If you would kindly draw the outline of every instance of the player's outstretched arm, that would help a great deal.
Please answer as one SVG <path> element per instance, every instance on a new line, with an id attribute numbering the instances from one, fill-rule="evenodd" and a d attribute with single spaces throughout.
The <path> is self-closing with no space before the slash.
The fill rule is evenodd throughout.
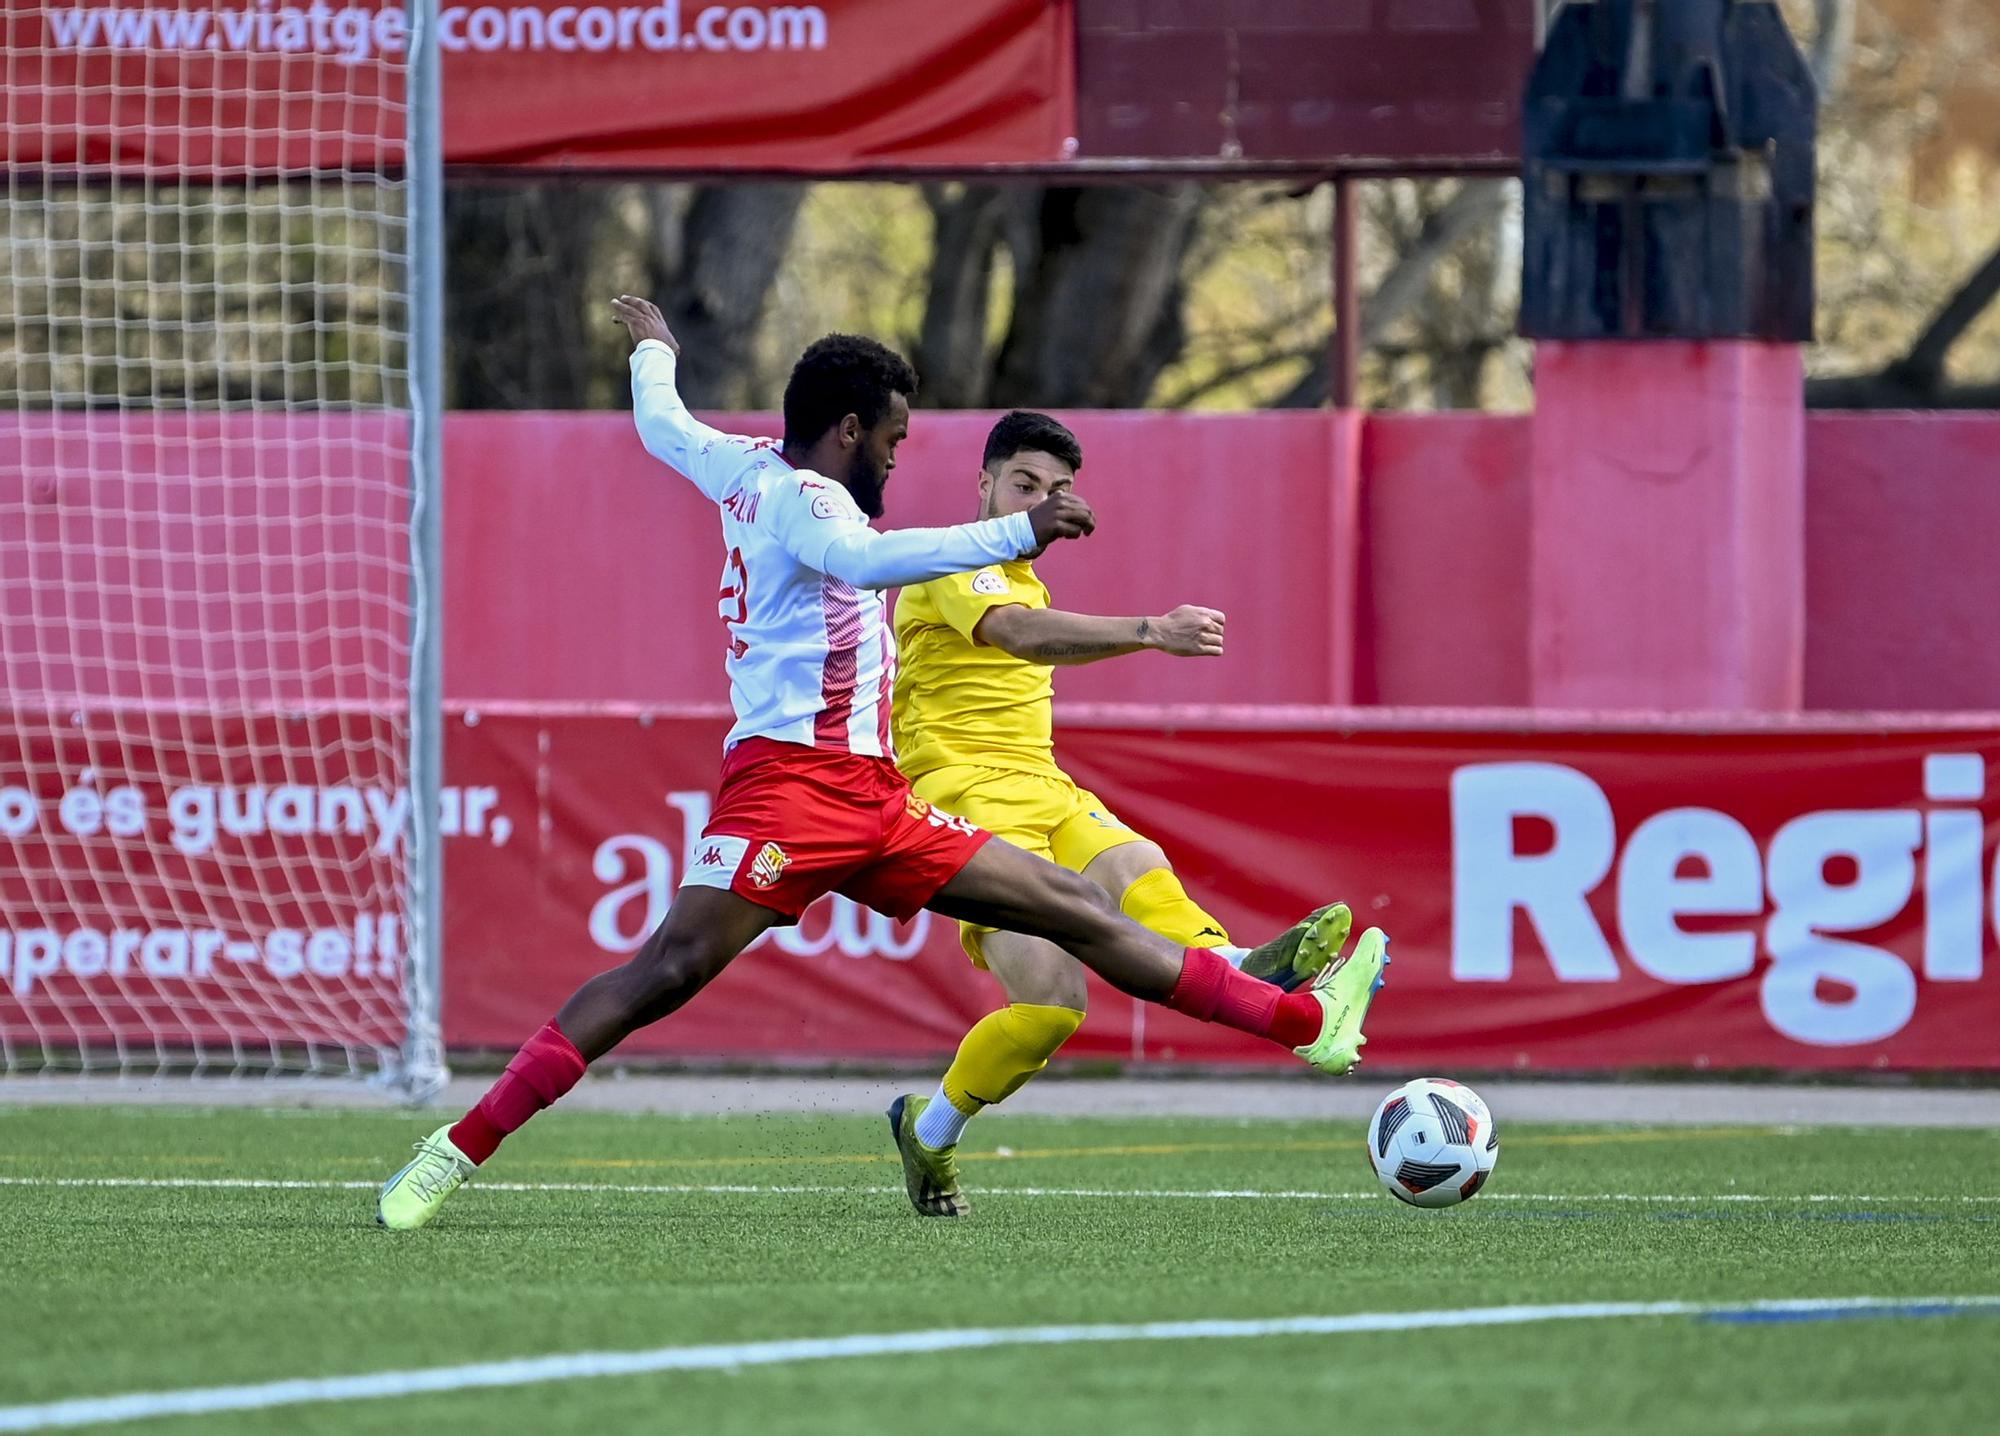
<path id="1" fill-rule="evenodd" d="M 1030 663 L 1059 666 L 1089 663 L 1151 649 L 1181 657 L 1222 657 L 1224 650 L 1225 615 L 1217 610 L 1185 604 L 1160 617 L 1108 617 L 1010 604 L 985 612 L 974 629 L 974 638 Z"/>
<path id="2" fill-rule="evenodd" d="M 676 376 L 681 347 L 657 306 L 644 299 L 622 295 L 612 301 L 613 318 L 625 326 L 635 346 L 630 359 L 635 426 L 647 451 L 685 476 L 713 500 L 720 501 L 727 480 L 739 465 L 732 460 L 754 440 L 724 433 L 696 420 L 678 395 Z"/>
<path id="3" fill-rule="evenodd" d="M 1024 512 L 949 527 L 874 531 L 846 491 L 824 479 L 806 479 L 781 496 L 771 511 L 775 535 L 790 554 L 805 566 L 860 588 L 879 590 L 917 584 L 1036 552 L 1058 538 L 1084 536 L 1095 526 L 1089 506 L 1065 494 Z"/>

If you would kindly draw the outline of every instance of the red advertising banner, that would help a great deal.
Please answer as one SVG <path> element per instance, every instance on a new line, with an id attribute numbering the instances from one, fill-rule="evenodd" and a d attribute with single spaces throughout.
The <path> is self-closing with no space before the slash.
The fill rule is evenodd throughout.
<path id="1" fill-rule="evenodd" d="M 1371 1021 L 1370 1059 L 1380 1068 L 2000 1068 L 2000 972 L 1995 934 L 2000 797 L 1989 790 L 2000 730 L 1795 728 L 1738 731 L 1565 732 L 1342 727 L 1317 719 L 1298 729 L 1067 727 L 1060 742 L 1074 775 L 1171 852 L 1189 885 L 1243 940 L 1257 940 L 1333 896 L 1393 934 L 1391 982 Z M 403 797 L 356 786 L 337 761 L 279 784 L 249 756 L 190 785 L 119 799 L 115 753 L 64 753 L 56 725 L 15 720 L 0 766 L 0 1036 L 14 1043 L 108 1023 L 126 1032 L 243 1027 L 242 1013 L 306 1008 L 321 1022 L 377 992 L 395 944 L 366 888 Z M 721 718 L 464 713 L 448 731 L 446 1035 L 453 1047 L 512 1048 L 584 978 L 632 952 L 664 911 L 713 798 Z M 948 922 L 893 923 L 842 898 L 825 899 L 796 927 L 769 935 L 684 1012 L 629 1042 L 630 1055 L 852 1060 L 941 1057 L 999 992 L 963 960 Z M 1285 1053 L 1098 988 L 1071 1055 L 1145 1061 L 1288 1062 Z M 219 728 L 239 752 L 299 737 L 240 723 Z M 316 901 L 301 865 L 342 873 L 352 899 Z M 159 734 L 211 749 L 184 717 Z M 145 772 L 176 773 L 175 763 L 145 753 Z M 41 755 L 32 774 L 13 767 L 13 752 Z"/>
<path id="2" fill-rule="evenodd" d="M 586 169 L 821 172 L 1048 163 L 1060 159 L 1072 130 L 1074 25 L 1069 0 L 826 0 L 820 4 L 703 3 L 699 0 L 443 2 L 440 11 L 447 164 L 560 166 Z M 404 80 L 414 7 L 382 0 L 217 4 L 195 0 L 7 0 L 7 165 L 162 172 L 290 171 L 400 166 L 405 146 Z"/>
<path id="3" fill-rule="evenodd" d="M 84 1051 L 100 1067 L 186 1060 L 197 1049 L 217 1072 L 261 1053 L 313 1051 L 314 1066 L 339 1068 L 351 1053 L 394 1052 L 403 1041 L 404 878 L 400 848 L 409 798 L 395 783 L 404 744 L 398 719 L 353 710 L 223 717 L 163 706 L 49 713 L 0 710 L 0 1051 L 10 1069 Z"/>

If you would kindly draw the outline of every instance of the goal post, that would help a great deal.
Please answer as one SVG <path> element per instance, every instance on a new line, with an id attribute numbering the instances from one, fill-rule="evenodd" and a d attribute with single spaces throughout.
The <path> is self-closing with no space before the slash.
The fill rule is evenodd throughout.
<path id="1" fill-rule="evenodd" d="M 416 0 L 410 93 L 411 329 L 411 584 L 413 623 L 411 654 L 411 804 L 409 840 L 413 935 L 407 996 L 407 1025 L 397 1083 L 413 1102 L 435 1095 L 448 1076 L 442 1042 L 443 864 L 441 813 L 443 781 L 443 564 L 444 267 L 442 53 L 438 32 L 439 0 Z"/>
<path id="2" fill-rule="evenodd" d="M 0 212 L 0 421 L 0 1068 L 7 1073 L 300 1073 L 373 1079 L 420 1098 L 444 1080 L 439 1021 L 441 930 L 441 149 L 435 1 L 342 8 L 366 28 L 365 46 L 330 25 L 290 28 L 291 8 L 178 0 L 9 0 Z"/>

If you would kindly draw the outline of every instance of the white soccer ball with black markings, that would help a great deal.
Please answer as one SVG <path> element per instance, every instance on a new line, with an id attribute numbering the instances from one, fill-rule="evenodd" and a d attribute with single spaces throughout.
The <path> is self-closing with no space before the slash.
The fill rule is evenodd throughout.
<path id="1" fill-rule="evenodd" d="M 1384 1188 L 1401 1201 L 1418 1207 L 1441 1208 L 1456 1205 L 1475 1196 L 1492 1172 L 1498 1157 L 1497 1127 L 1485 1102 L 1470 1088 L 1450 1079 L 1420 1078 L 1393 1090 L 1381 1103 L 1367 1127 L 1368 1158 Z"/>

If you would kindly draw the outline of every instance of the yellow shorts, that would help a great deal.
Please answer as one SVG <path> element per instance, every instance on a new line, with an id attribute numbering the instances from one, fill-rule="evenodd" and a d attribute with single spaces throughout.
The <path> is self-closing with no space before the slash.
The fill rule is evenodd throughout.
<path id="1" fill-rule="evenodd" d="M 960 816 L 1023 849 L 1080 874 L 1105 851 L 1146 838 L 1114 817 L 1096 796 L 1064 777 L 969 765 L 953 765 L 933 770 L 912 782 L 915 793 L 949 813 Z M 981 936 L 994 929 L 960 923 L 962 944 L 977 967 L 987 966 L 979 946 Z"/>

